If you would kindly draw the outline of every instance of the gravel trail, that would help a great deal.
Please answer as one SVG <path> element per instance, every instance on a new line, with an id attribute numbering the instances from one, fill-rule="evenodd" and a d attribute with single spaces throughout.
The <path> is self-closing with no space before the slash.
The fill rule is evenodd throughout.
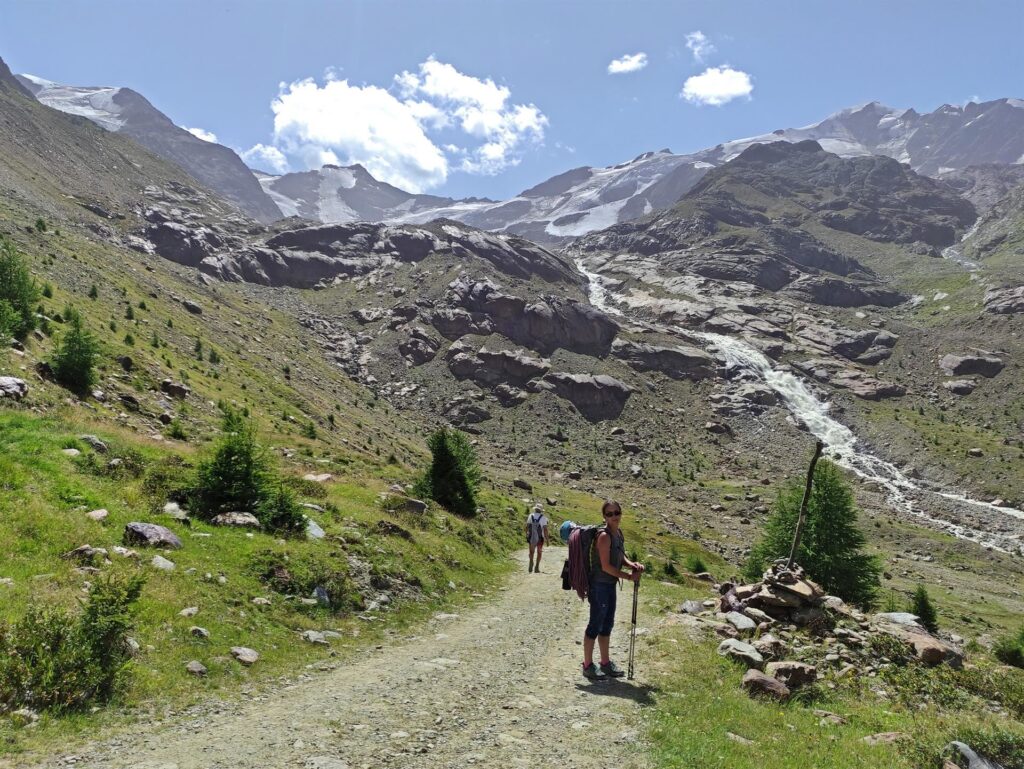
<path id="1" fill-rule="evenodd" d="M 321 769 L 402 769 L 463 767 L 530 767 L 643 769 L 648 766 L 637 723 L 640 708 L 650 699 L 641 674 L 635 681 L 589 683 L 580 675 L 580 640 L 586 621 L 585 605 L 562 589 L 557 575 L 565 550 L 554 548 L 545 559 L 543 574 L 527 574 L 525 553 L 516 556 L 520 566 L 500 591 L 454 615 L 437 615 L 418 630 L 420 636 L 365 653 L 337 669 L 263 695 L 262 701 L 226 705 L 198 718 L 134 731 L 76 753 L 33 765 L 50 767 L 164 769 L 226 769 L 238 767 Z M 627 584 L 620 594 L 617 629 L 613 634 L 613 657 L 626 664 L 631 593 Z"/>

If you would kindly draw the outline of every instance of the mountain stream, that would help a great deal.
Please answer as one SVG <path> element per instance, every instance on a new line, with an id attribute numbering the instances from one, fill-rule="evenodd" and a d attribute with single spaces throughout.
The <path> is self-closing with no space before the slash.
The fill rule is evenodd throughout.
<path id="1" fill-rule="evenodd" d="M 822 399 L 797 375 L 776 363 L 741 338 L 658 325 L 658 330 L 699 338 L 707 343 L 708 351 L 724 362 L 727 368 L 738 371 L 763 383 L 777 394 L 794 418 L 825 444 L 826 455 L 865 481 L 885 488 L 890 506 L 897 510 L 924 520 L 933 527 L 1003 552 L 1024 554 L 1024 547 L 1019 536 L 979 530 L 938 518 L 920 508 L 918 500 L 923 497 L 937 497 L 944 501 L 943 507 L 967 507 L 986 514 L 995 521 L 1005 516 L 1024 520 L 1024 512 L 969 498 L 962 494 L 926 487 L 912 480 L 895 465 L 868 452 L 850 429 L 829 415 L 830 404 Z M 624 318 L 623 312 L 612 303 L 611 292 L 600 274 L 589 271 L 581 258 L 575 264 L 588 280 L 588 294 L 591 304 L 612 316 Z"/>

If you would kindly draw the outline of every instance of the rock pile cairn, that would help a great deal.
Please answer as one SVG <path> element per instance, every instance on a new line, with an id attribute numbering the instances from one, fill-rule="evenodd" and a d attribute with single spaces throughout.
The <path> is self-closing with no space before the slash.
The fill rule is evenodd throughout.
<path id="1" fill-rule="evenodd" d="M 717 653 L 748 667 L 742 686 L 753 695 L 786 700 L 794 689 L 826 679 L 860 676 L 875 677 L 882 669 L 901 662 L 900 655 L 890 658 L 880 653 L 876 640 L 885 635 L 896 642 L 881 645 L 887 650 L 900 650 L 903 660 L 915 659 L 927 665 L 948 664 L 959 667 L 964 657 L 951 642 L 929 634 L 914 615 L 902 613 L 868 615 L 850 606 L 808 578 L 801 567 L 780 560 L 771 565 L 760 581 L 750 584 L 720 583 L 717 600 L 687 601 L 679 609 L 690 621 L 713 631 L 723 639 Z"/>

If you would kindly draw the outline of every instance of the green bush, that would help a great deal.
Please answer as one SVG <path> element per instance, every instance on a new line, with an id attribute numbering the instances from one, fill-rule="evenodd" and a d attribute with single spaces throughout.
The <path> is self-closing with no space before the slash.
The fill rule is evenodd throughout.
<path id="1" fill-rule="evenodd" d="M 94 703 L 104 703 L 114 697 L 126 680 L 131 654 L 127 638 L 134 625 L 134 610 L 143 586 L 143 578 L 135 576 L 126 578 L 109 577 L 93 583 L 84 611 L 77 617 L 57 608 L 34 608 L 13 625 L 0 626 L 0 710 L 24 707 L 55 712 L 79 709 Z"/>
<path id="2" fill-rule="evenodd" d="M 240 511 L 253 513 L 267 530 L 287 533 L 295 533 L 303 530 L 305 524 L 293 494 L 284 487 L 264 450 L 257 441 L 254 426 L 242 413 L 229 407 L 225 407 L 222 428 L 224 433 L 210 458 L 200 463 L 197 470 L 196 484 L 189 495 L 189 507 L 198 517 L 208 519 L 225 512 Z"/>
<path id="3" fill-rule="evenodd" d="M 93 335 L 84 327 L 80 314 L 70 308 L 64 313 L 69 327 L 63 336 L 51 362 L 51 366 L 56 380 L 69 389 L 79 394 L 87 393 L 92 387 L 96 380 L 95 366 L 99 353 L 99 344 Z"/>
<path id="4" fill-rule="evenodd" d="M 349 567 L 344 555 L 333 555 L 321 552 L 290 552 L 285 550 L 269 549 L 254 554 L 251 563 L 253 573 L 267 586 L 278 593 L 305 598 L 313 596 L 317 587 L 323 588 L 331 610 L 337 613 L 364 609 L 363 600 L 349 574 Z"/>
<path id="5" fill-rule="evenodd" d="M 866 608 L 873 607 L 880 581 L 881 567 L 876 557 L 863 552 L 865 538 L 856 525 L 857 512 L 854 506 L 852 494 L 838 467 L 826 459 L 817 464 L 804 530 L 796 561 L 830 593 Z M 784 487 L 776 500 L 773 513 L 766 525 L 763 539 L 754 547 L 744 570 L 749 579 L 758 579 L 773 560 L 789 556 L 804 490 L 802 484 L 795 482 Z"/>
<path id="6" fill-rule="evenodd" d="M 1024 669 L 1024 625 L 1014 634 L 1009 634 L 999 638 L 993 648 L 993 652 L 998 659 L 1005 664 Z"/>
<path id="7" fill-rule="evenodd" d="M 17 339 L 24 339 L 36 326 L 35 306 L 39 301 L 41 293 L 30 273 L 26 262 L 11 242 L 0 236 L 0 307 L 6 306 L 0 313 L 0 331 Z"/>
<path id="8" fill-rule="evenodd" d="M 432 499 L 445 508 L 459 515 L 473 516 L 477 513 L 476 492 L 479 487 L 481 476 L 474 449 L 463 432 L 442 428 L 431 435 L 427 442 L 432 454 L 432 464 L 416 485 L 415 493 Z"/>
<path id="9" fill-rule="evenodd" d="M 932 603 L 929 595 L 924 585 L 918 585 L 913 595 L 909 608 L 910 613 L 914 614 L 919 618 L 921 625 L 931 633 L 936 633 L 938 629 L 937 613 Z"/>
<path id="10" fill-rule="evenodd" d="M 686 567 L 688 571 L 694 574 L 704 573 L 708 571 L 706 565 L 700 557 L 696 554 L 692 554 L 686 558 Z"/>

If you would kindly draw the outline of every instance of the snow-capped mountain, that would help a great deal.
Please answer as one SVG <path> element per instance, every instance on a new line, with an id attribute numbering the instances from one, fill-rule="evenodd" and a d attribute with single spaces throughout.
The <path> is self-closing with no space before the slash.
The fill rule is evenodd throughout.
<path id="1" fill-rule="evenodd" d="M 709 161 L 718 163 L 731 160 L 751 145 L 782 140 L 793 142 L 815 140 L 827 151 L 845 157 L 876 154 L 888 156 L 907 164 L 919 173 L 936 176 L 981 164 L 1007 165 L 1024 163 L 1024 99 L 1000 99 L 982 103 L 969 102 L 966 106 L 944 105 L 930 113 L 921 114 L 912 109 L 898 110 L 875 102 L 837 112 L 819 123 L 799 129 L 784 129 L 759 136 L 728 142 L 710 151 Z"/>
<path id="2" fill-rule="evenodd" d="M 733 141 L 683 156 L 666 150 L 646 153 L 629 162 L 604 168 L 580 167 L 553 177 L 509 200 L 497 202 L 477 199 L 458 200 L 406 193 L 374 179 L 364 168 L 327 166 L 320 170 L 276 176 L 259 174 L 260 182 L 286 215 L 297 214 L 320 221 L 339 223 L 361 219 L 420 224 L 443 216 L 485 229 L 512 232 L 542 243 L 557 243 L 670 207 L 689 191 L 708 170 L 731 160 L 753 144 L 815 140 L 827 151 L 845 157 L 880 155 L 892 157 L 926 175 L 941 176 L 980 164 L 1006 165 L 1024 162 L 1024 100 L 1004 99 L 961 107 L 946 105 L 930 113 L 893 109 L 875 102 L 837 112 L 817 124 Z"/>
<path id="3" fill-rule="evenodd" d="M 582 167 L 565 172 L 502 202 L 476 198 L 457 200 L 427 195 L 412 195 L 373 178 L 362 166 L 326 166 L 318 171 L 285 174 L 279 177 L 257 172 L 261 183 L 285 215 L 298 215 L 332 224 L 360 220 L 420 224 L 439 218 L 449 218 L 488 230 L 508 231 L 542 243 L 558 242 L 668 207 L 693 186 L 713 165 L 691 156 L 677 155 L 664 150 L 643 154 L 632 161 L 607 168 Z"/>
<path id="4" fill-rule="evenodd" d="M 221 145 L 201 139 L 175 124 L 140 94 L 128 88 L 67 86 L 30 75 L 17 75 L 18 81 L 43 104 L 63 112 L 84 117 L 109 131 L 125 135 L 155 154 L 176 164 L 198 181 L 256 219 L 267 222 L 281 218 L 277 207 L 261 187 L 252 173 L 234 151 Z"/>

